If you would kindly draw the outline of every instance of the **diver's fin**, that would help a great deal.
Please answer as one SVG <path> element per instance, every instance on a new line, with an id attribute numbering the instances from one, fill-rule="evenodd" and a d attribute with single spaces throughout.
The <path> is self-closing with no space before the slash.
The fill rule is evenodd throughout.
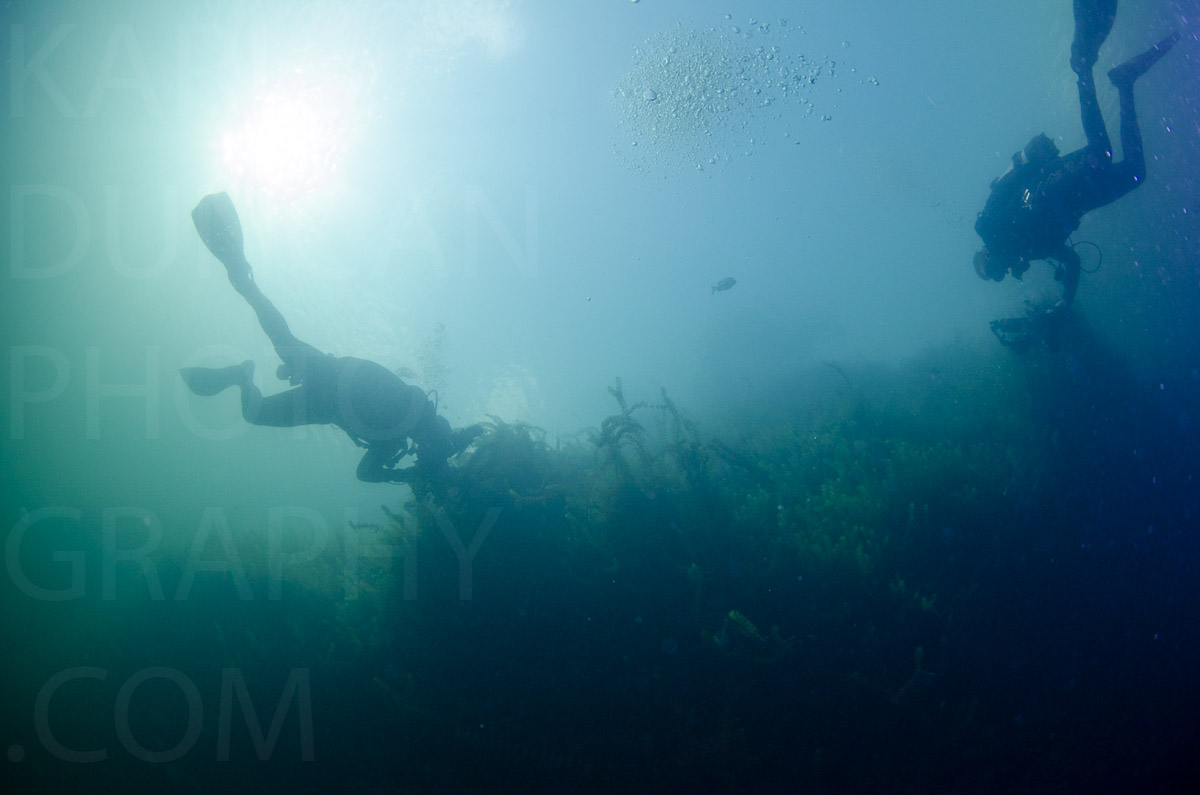
<path id="1" fill-rule="evenodd" d="M 1119 87 L 1130 86 L 1171 50 L 1180 37 L 1177 31 L 1162 40 L 1146 51 L 1113 68 L 1108 72 L 1108 76 L 1113 85 Z"/>
<path id="2" fill-rule="evenodd" d="M 184 382 L 193 393 L 202 396 L 213 396 L 232 386 L 249 383 L 253 375 L 254 364 L 252 360 L 246 360 L 242 364 L 218 368 L 196 367 L 181 368 L 179 372 Z"/>
<path id="3" fill-rule="evenodd" d="M 1098 58 L 1099 50 L 1111 31 L 1117 12 L 1117 0 L 1074 0 L 1073 6 L 1075 31 L 1071 49 L 1071 68 L 1082 78 L 1089 77 Z"/>
<path id="4" fill-rule="evenodd" d="M 238 216 L 232 201 L 226 192 L 205 195 L 192 211 L 192 218 L 198 234 L 211 253 L 226 266 L 230 273 L 231 278 L 249 272 L 249 266 L 244 257 L 243 234 Z"/>

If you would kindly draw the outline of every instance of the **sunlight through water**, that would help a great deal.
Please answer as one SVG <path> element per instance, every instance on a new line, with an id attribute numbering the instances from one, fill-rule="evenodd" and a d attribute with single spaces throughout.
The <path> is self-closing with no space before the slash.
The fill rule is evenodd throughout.
<path id="1" fill-rule="evenodd" d="M 223 164 L 231 178 L 238 183 L 261 192 L 275 201 L 292 202 L 312 194 L 326 185 L 338 170 L 354 132 L 358 113 L 354 105 L 354 92 L 345 79 L 314 76 L 304 69 L 298 68 L 258 91 L 242 115 L 222 136 L 221 153 Z"/>

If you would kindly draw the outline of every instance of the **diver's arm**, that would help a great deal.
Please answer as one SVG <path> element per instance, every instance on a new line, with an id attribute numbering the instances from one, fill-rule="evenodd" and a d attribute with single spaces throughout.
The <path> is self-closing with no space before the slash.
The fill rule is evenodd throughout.
<path id="1" fill-rule="evenodd" d="M 387 482 L 402 484 L 407 484 L 411 482 L 415 472 L 415 467 L 407 467 L 407 468 L 387 470 L 388 474 Z"/>
<path id="2" fill-rule="evenodd" d="M 393 470 L 390 465 L 395 461 L 395 450 L 383 447 L 369 446 L 360 461 L 356 470 L 357 477 L 360 481 L 372 483 L 393 482 L 404 482 L 395 476 L 402 470 Z"/>
<path id="3" fill-rule="evenodd" d="M 1063 298 L 1061 302 L 1062 308 L 1070 307 L 1073 303 L 1081 272 L 1081 262 L 1077 253 L 1070 246 L 1064 245 L 1053 255 L 1060 262 L 1062 268 L 1060 278 L 1064 286 Z"/>

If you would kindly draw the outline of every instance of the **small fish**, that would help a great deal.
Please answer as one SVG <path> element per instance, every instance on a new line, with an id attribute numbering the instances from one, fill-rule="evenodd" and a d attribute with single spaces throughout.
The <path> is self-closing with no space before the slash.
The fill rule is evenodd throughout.
<path id="1" fill-rule="evenodd" d="M 725 291 L 730 289 L 735 286 L 737 280 L 732 277 L 726 277 L 721 280 L 711 288 L 713 294 L 719 291 Z"/>

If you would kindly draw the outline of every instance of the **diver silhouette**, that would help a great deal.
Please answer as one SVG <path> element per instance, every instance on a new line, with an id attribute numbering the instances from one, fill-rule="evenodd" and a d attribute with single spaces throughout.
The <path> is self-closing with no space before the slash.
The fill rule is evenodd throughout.
<path id="1" fill-rule="evenodd" d="M 1056 260 L 1055 278 L 1063 283 L 1063 300 L 1050 311 L 1062 311 L 1073 303 L 1081 271 L 1079 256 L 1067 241 L 1087 212 L 1114 202 L 1144 182 L 1146 171 L 1142 141 L 1134 103 L 1134 83 L 1180 39 L 1178 33 L 1171 34 L 1146 51 L 1112 69 L 1107 75 L 1119 94 L 1122 161 L 1114 163 L 1111 144 L 1098 103 L 1093 74 L 1099 50 L 1114 25 L 1118 0 L 1074 0 L 1075 31 L 1071 51 L 1071 67 L 1078 77 L 1078 95 L 1087 146 L 1063 156 L 1050 138 L 1040 133 L 1012 158 L 1013 169 L 992 183 L 990 195 L 974 226 L 985 245 L 974 256 L 974 267 L 980 278 L 1000 281 L 1009 273 L 1019 280 L 1033 260 Z"/>
<path id="2" fill-rule="evenodd" d="M 244 253 L 241 224 L 232 201 L 225 192 L 205 196 L 192 211 L 192 220 L 205 246 L 224 265 L 234 289 L 249 303 L 282 362 L 276 376 L 290 382 L 292 389 L 265 397 L 253 381 L 253 361 L 220 368 L 193 367 L 180 369 L 181 378 L 193 393 L 211 397 L 234 385 L 240 389 L 242 413 L 245 421 L 259 426 L 288 427 L 309 424 L 333 424 L 345 431 L 365 452 L 357 468 L 357 478 L 369 482 L 408 482 L 418 476 L 434 482 L 447 472 L 449 458 L 467 447 L 482 430 L 476 425 L 454 432 L 421 388 L 407 384 L 394 373 L 371 360 L 327 354 L 293 336 L 283 316 L 259 289 Z M 416 464 L 411 468 L 395 468 L 403 457 L 413 452 L 409 440 L 415 444 Z"/>

